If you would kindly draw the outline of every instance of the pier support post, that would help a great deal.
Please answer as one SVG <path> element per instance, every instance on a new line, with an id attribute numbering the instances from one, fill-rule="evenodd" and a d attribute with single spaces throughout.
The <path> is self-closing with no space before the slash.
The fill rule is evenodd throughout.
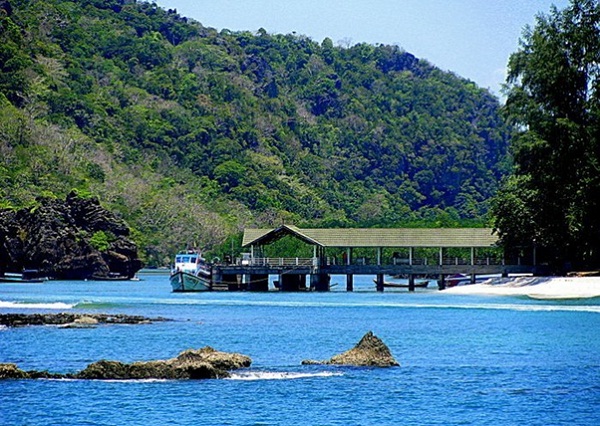
<path id="1" fill-rule="evenodd" d="M 224 287 L 226 284 L 228 291 L 239 291 L 244 289 L 241 284 L 241 276 L 236 274 L 223 274 L 222 277 L 222 281 L 221 283 Z"/>
<path id="2" fill-rule="evenodd" d="M 438 289 L 440 290 L 444 290 L 446 287 L 445 281 L 445 277 L 444 274 L 440 274 L 440 276 L 438 282 Z"/>
<path id="3" fill-rule="evenodd" d="M 211 278 L 210 287 L 213 291 L 216 288 L 220 287 L 221 284 L 223 280 L 223 275 L 220 270 L 221 269 L 215 268 L 213 268 Z"/>
<path id="4" fill-rule="evenodd" d="M 376 281 L 376 288 L 378 292 L 383 292 L 384 290 L 384 275 L 382 274 L 377 274 Z"/>
<path id="5" fill-rule="evenodd" d="M 249 276 L 248 289 L 249 291 L 264 292 L 268 291 L 269 287 L 268 286 L 269 282 L 268 278 L 270 277 L 266 274 L 253 274 Z"/>
<path id="6" fill-rule="evenodd" d="M 310 286 L 311 290 L 322 292 L 330 290 L 330 276 L 327 274 L 310 274 Z"/>
<path id="7" fill-rule="evenodd" d="M 280 291 L 295 292 L 306 289 L 306 275 L 296 274 L 282 274 L 280 277 Z"/>
<path id="8" fill-rule="evenodd" d="M 353 291 L 353 275 L 351 274 L 347 274 L 346 277 L 346 291 L 351 292 Z"/>
<path id="9" fill-rule="evenodd" d="M 410 292 L 414 292 L 415 290 L 415 276 L 412 274 L 409 275 L 408 284 L 408 289 Z"/>

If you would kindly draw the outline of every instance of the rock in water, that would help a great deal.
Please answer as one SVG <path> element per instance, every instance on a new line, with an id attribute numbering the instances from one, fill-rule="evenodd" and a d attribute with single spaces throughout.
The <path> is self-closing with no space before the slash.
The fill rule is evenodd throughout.
<path id="1" fill-rule="evenodd" d="M 73 192 L 67 196 L 65 201 L 48 198 L 38 199 L 39 205 L 33 209 L 9 210 L 0 211 L 0 272 L 30 269 L 38 270 L 40 275 L 58 279 L 91 279 L 132 278 L 142 265 L 137 252 L 137 246 L 129 239 L 130 231 L 124 222 L 113 214 L 101 207 L 98 198 L 83 198 Z"/>
<path id="2" fill-rule="evenodd" d="M 384 367 L 400 366 L 392 355 L 388 347 L 384 344 L 382 340 L 377 337 L 370 331 L 363 336 L 363 337 L 355 347 L 341 354 L 335 356 L 328 360 L 322 361 L 305 360 L 301 363 L 305 365 L 316 364 L 327 364 L 357 366 Z"/>
<path id="3" fill-rule="evenodd" d="M 98 324 L 148 324 L 154 322 L 158 322 L 169 321 L 163 317 L 152 318 L 136 315 L 114 314 L 87 314 L 65 313 L 37 313 L 33 314 L 13 313 L 8 313 L 4 314 L 0 313 L 0 326 L 11 327 L 35 326 L 44 325 L 55 325 L 67 328 L 84 327 L 92 327 Z"/>
<path id="4" fill-rule="evenodd" d="M 16 364 L 8 363 L 0 363 L 0 380 L 9 379 L 23 379 L 29 377 L 28 373 L 18 368 Z"/>
<path id="5" fill-rule="evenodd" d="M 233 353 L 220 352 L 208 346 L 198 350 L 188 350 L 181 353 L 176 358 L 144 362 L 136 362 L 129 364 L 116 361 L 103 360 L 90 364 L 83 370 L 75 374 L 55 374 L 44 371 L 26 371 L 19 369 L 16 364 L 0 363 L 0 380 L 11 379 L 65 378 L 107 380 L 174 379 L 212 379 L 229 377 L 229 371 L 251 366 L 251 359 L 244 355 Z"/>
<path id="6" fill-rule="evenodd" d="M 103 360 L 90 365 L 85 369 L 74 376 L 80 379 L 111 379 L 115 380 L 136 379 L 204 379 L 229 377 L 229 371 L 250 366 L 251 358 L 240 354 L 221 352 L 207 346 L 198 350 L 188 350 L 181 353 L 178 357 L 171 359 L 127 364 L 116 361 L 109 361 Z"/>
<path id="7" fill-rule="evenodd" d="M 16 364 L 6 363 L 0 363 L 0 380 L 13 379 L 41 379 L 60 378 L 64 378 L 65 376 L 58 374 L 53 374 L 46 371 L 36 371 L 38 370 L 25 371 L 18 368 Z"/>
<path id="8" fill-rule="evenodd" d="M 74 320 L 73 322 L 62 325 L 59 327 L 66 328 L 93 328 L 100 323 L 96 318 L 86 315 L 82 315 Z"/>

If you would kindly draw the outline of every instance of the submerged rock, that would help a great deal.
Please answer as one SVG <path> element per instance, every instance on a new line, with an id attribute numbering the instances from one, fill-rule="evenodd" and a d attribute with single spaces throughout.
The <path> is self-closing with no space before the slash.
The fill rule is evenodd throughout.
<path id="1" fill-rule="evenodd" d="M 16 327 L 32 325 L 56 325 L 67 328 L 75 328 L 92 327 L 98 324 L 148 324 L 153 322 L 168 321 L 167 319 L 159 317 L 155 318 L 150 318 L 136 315 L 114 314 L 86 314 L 64 313 L 27 314 L 17 313 L 0 314 L 0 325 L 8 327 Z"/>
<path id="2" fill-rule="evenodd" d="M 75 319 L 73 322 L 62 325 L 59 327 L 66 328 L 95 328 L 99 323 L 98 319 L 88 315 L 84 315 Z"/>
<path id="3" fill-rule="evenodd" d="M 306 360 L 302 361 L 302 365 L 321 364 L 380 367 L 386 367 L 399 366 L 399 364 L 392 355 L 388 347 L 384 344 L 382 340 L 377 337 L 369 330 L 354 348 L 335 356 L 328 360 L 322 361 Z"/>

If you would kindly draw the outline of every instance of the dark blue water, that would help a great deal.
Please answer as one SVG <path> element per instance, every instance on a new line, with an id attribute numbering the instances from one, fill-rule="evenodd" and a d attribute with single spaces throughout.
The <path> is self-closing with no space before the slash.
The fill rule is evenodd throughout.
<path id="1" fill-rule="evenodd" d="M 404 424 L 427 425 L 600 425 L 600 303 L 599 299 L 548 302 L 515 297 L 463 296 L 428 290 L 411 294 L 401 291 L 377 294 L 370 278 L 356 283 L 356 293 L 218 293 L 172 294 L 167 276 L 143 275 L 140 282 L 52 282 L 28 285 L 4 284 L 0 285 L 0 312 L 101 312 L 164 316 L 175 321 L 134 326 L 116 325 L 85 329 L 63 329 L 47 326 L 0 330 L 0 362 L 13 362 L 23 368 L 72 373 L 99 359 L 131 361 L 172 358 L 185 349 L 210 345 L 220 350 L 244 353 L 253 359 L 252 369 L 235 375 L 233 380 L 183 381 L 86 381 L 68 380 L 6 381 L 0 383 L 0 425 L 387 425 Z M 370 329 L 390 347 L 401 368 L 378 369 L 299 365 L 303 359 L 325 359 L 350 348 Z"/>

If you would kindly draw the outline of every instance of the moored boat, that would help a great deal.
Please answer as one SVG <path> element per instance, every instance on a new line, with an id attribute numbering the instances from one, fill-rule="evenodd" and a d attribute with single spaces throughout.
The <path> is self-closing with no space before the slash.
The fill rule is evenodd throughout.
<path id="1" fill-rule="evenodd" d="M 211 281 L 211 270 L 210 266 L 201 255 L 201 254 L 195 251 L 179 252 L 175 257 L 175 262 L 174 267 L 170 276 L 170 280 L 173 292 L 191 292 L 210 291 L 212 288 Z"/>
<path id="2" fill-rule="evenodd" d="M 496 274 L 486 275 L 476 275 L 474 283 L 471 276 L 464 274 L 455 274 L 448 277 L 444 279 L 444 285 L 448 288 L 457 286 L 468 285 L 476 283 L 480 283 L 489 279 L 501 276 Z M 438 285 L 440 283 L 438 280 Z"/>
<path id="3" fill-rule="evenodd" d="M 5 272 L 2 274 L 0 274 L 0 282 L 9 283 L 40 283 L 45 281 L 48 279 L 45 277 L 41 277 L 38 270 L 29 270 L 23 270 L 23 272 Z"/>
<path id="4" fill-rule="evenodd" d="M 400 281 L 390 281 L 384 280 L 383 285 L 384 288 L 401 288 L 406 289 L 410 288 L 410 284 L 406 280 Z M 426 288 L 429 284 L 429 280 L 425 280 L 421 281 L 414 281 L 414 288 Z M 378 280 L 374 279 L 374 281 L 376 285 Z"/>
<path id="5" fill-rule="evenodd" d="M 136 276 L 131 277 L 133 276 L 124 275 L 117 273 L 111 272 L 107 274 L 109 275 L 103 276 L 99 276 L 93 275 L 91 279 L 97 281 L 130 281 L 130 280 L 134 281 L 138 280 Z"/>
<path id="6" fill-rule="evenodd" d="M 384 287 L 393 288 L 408 288 L 411 286 L 407 283 L 396 283 L 392 282 L 384 281 L 383 285 Z M 414 288 L 424 288 L 428 287 L 429 283 L 429 281 L 420 281 L 414 283 Z"/>
<path id="7" fill-rule="evenodd" d="M 468 276 L 464 274 L 455 274 L 450 276 L 445 279 L 445 286 L 448 287 L 454 287 L 459 285 L 470 284 L 471 278 Z"/>

